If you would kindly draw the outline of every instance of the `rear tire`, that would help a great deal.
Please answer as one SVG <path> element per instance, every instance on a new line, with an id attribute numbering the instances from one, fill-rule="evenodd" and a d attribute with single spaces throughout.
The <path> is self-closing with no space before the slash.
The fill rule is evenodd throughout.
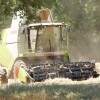
<path id="1" fill-rule="evenodd" d="M 7 73 L 5 69 L 3 69 L 1 70 L 2 74 L 0 74 L 0 84 L 7 84 L 8 82 Z"/>

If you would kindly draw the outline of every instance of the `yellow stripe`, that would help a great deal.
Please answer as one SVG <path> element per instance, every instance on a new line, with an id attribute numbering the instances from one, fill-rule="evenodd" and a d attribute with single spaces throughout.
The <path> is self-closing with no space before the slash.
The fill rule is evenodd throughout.
<path id="1" fill-rule="evenodd" d="M 26 83 L 27 81 L 26 75 L 27 77 L 25 70 L 22 68 L 19 69 L 18 79 L 21 81 Z"/>

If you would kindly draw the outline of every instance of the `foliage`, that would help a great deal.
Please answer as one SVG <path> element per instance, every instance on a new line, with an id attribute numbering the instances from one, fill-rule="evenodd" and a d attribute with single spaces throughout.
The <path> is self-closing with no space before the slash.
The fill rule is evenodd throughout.
<path id="1" fill-rule="evenodd" d="M 56 20 L 60 20 L 65 22 L 69 22 L 75 29 L 77 28 L 83 31 L 87 31 L 88 30 L 94 26 L 96 26 L 96 28 L 100 29 L 99 26 L 100 26 L 98 20 L 99 22 L 99 15 L 100 17 L 99 10 L 99 4 L 100 4 L 99 0 L 0 0 L 0 23 L 4 23 L 3 22 L 7 17 L 8 16 L 12 16 L 15 12 L 20 10 L 24 11 L 24 14 L 22 15 L 28 16 L 26 17 L 30 20 L 34 19 L 36 20 L 38 19 L 36 15 L 36 11 L 39 9 L 44 8 L 42 7 L 52 9 L 53 11 L 54 16 Z M 87 22 L 87 25 L 83 23 L 86 22 Z"/>
<path id="2" fill-rule="evenodd" d="M 24 14 L 22 15 L 27 16 L 27 17 L 29 20 L 36 19 L 34 20 L 38 19 L 36 17 L 36 12 L 37 10 L 42 8 L 43 7 L 50 8 L 51 9 L 53 5 L 54 5 L 57 0 L 53 1 L 55 0 L 0 0 L 0 13 L 1 17 L 0 15 L 0 21 L 5 20 L 7 16 L 14 16 L 12 15 L 18 11 L 24 11 Z"/>
<path id="3" fill-rule="evenodd" d="M 12 15 L 17 12 L 15 11 L 20 11 L 20 10 L 24 11 L 24 12 L 23 16 L 27 16 L 28 20 L 32 21 L 34 19 L 35 22 L 36 20 L 37 22 L 38 18 L 36 15 L 36 11 L 39 9 L 44 8 L 42 7 L 52 9 L 54 17 L 55 17 L 55 20 L 60 21 L 58 20 L 62 21 L 70 23 L 70 24 L 73 28 L 73 29 L 77 30 L 76 29 L 83 31 L 88 31 L 94 27 L 98 29 L 98 30 L 100 29 L 99 26 L 100 26 L 98 20 L 99 22 L 99 2 L 100 4 L 99 0 L 68 0 L 0 0 L 0 10 L 1 8 L 0 13 L 0 22 L 1 24 L 5 21 L 8 16 L 12 16 Z M 83 23 L 86 22 L 87 24 Z"/>
<path id="4" fill-rule="evenodd" d="M 26 16 L 29 22 L 32 21 L 38 21 L 39 19 L 36 14 L 37 10 L 43 8 L 43 7 L 50 8 L 50 10 L 55 3 L 56 1 L 57 3 L 57 0 L 53 1 L 55 0 L 0 0 L 0 29 L 1 29 L 5 28 L 10 27 L 11 21 L 13 15 L 16 14 L 17 11 L 21 11 L 25 12 L 21 15 L 19 16 L 21 17 Z"/>
<path id="5" fill-rule="evenodd" d="M 95 22 L 94 13 L 96 10 L 96 6 L 92 0 L 61 0 L 63 1 L 59 1 L 59 4 L 58 2 L 57 7 L 55 7 L 54 11 L 55 15 L 58 20 L 62 20 L 62 21 L 70 23 L 70 24 L 75 30 L 77 29 L 83 31 L 87 31 L 91 28 L 92 28 Z M 88 24 L 85 24 L 86 23 Z"/>
<path id="6" fill-rule="evenodd" d="M 99 58 L 98 54 L 100 50 L 99 43 L 100 45 L 100 0 L 59 0 L 56 7 L 53 9 L 55 18 L 58 22 L 58 20 L 63 21 L 70 24 L 70 30 L 69 34 L 70 40 L 70 52 L 71 54 L 76 60 L 80 59 L 89 60 L 95 59 L 96 60 L 100 60 L 100 56 Z"/>

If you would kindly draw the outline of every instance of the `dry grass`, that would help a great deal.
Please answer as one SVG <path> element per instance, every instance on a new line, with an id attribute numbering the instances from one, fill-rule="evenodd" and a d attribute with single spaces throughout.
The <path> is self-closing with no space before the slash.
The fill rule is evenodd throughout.
<path id="1" fill-rule="evenodd" d="M 57 78 L 52 80 L 50 79 L 40 83 L 38 82 L 33 84 L 27 85 L 23 84 L 25 85 L 12 85 L 1 88 L 0 89 L 0 100 L 100 100 L 100 77 L 99 77 L 95 79 L 92 78 L 88 80 L 82 81 L 72 81 L 68 79 L 57 79 Z"/>
<path id="2" fill-rule="evenodd" d="M 54 84 L 61 85 L 77 85 L 86 84 L 84 85 L 89 84 L 99 84 L 100 82 L 100 77 L 96 77 L 98 78 L 89 78 L 88 80 L 78 81 L 72 81 L 71 79 L 65 78 L 58 78 L 52 79 L 48 79 L 42 82 L 36 82 L 29 85 L 41 85 L 39 86 L 44 85 L 50 85 Z"/>
<path id="3" fill-rule="evenodd" d="M 67 86 L 63 85 L 55 85 L 39 86 L 15 86 L 11 87 L 10 85 L 9 89 L 7 86 L 4 90 L 0 90 L 0 100 L 100 100 L 100 88 L 99 84 L 97 85 L 67 85 L 69 86 L 65 85 Z"/>

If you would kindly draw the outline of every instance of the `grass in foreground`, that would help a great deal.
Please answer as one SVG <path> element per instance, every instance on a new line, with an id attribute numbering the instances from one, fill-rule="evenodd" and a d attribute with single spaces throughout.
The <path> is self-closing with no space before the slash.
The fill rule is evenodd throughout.
<path id="1" fill-rule="evenodd" d="M 0 100 L 100 100 L 100 84 L 97 84 L 93 85 L 95 84 L 81 85 L 83 84 L 79 85 L 59 85 L 54 84 L 50 85 L 42 85 L 38 86 L 30 85 L 32 86 L 26 85 L 15 85 L 7 86 L 4 88 L 0 88 Z"/>

